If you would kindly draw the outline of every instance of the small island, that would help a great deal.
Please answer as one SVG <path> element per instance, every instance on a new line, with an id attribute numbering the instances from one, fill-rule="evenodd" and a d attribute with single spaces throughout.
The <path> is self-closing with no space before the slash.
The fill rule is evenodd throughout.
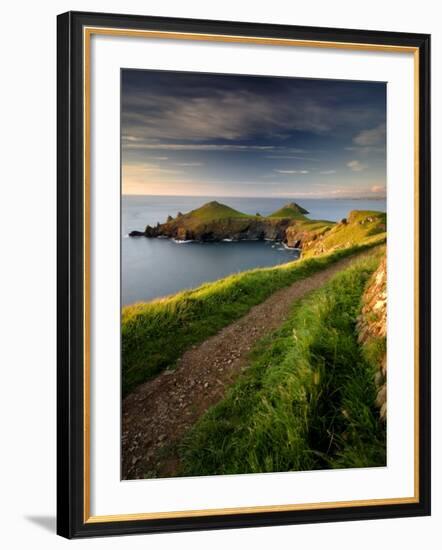
<path id="1" fill-rule="evenodd" d="M 360 243 L 367 238 L 386 231 L 386 214 L 374 211 L 351 211 L 347 217 L 336 223 L 324 220 L 312 220 L 306 217 L 309 212 L 295 202 L 290 202 L 268 216 L 245 214 L 217 201 L 211 201 L 185 214 L 179 212 L 175 218 L 169 215 L 167 221 L 154 227 L 147 225 L 144 231 L 131 231 L 129 237 L 168 238 L 181 242 L 260 241 L 265 240 L 282 242 L 286 247 L 303 250 L 303 254 L 315 255 Z"/>

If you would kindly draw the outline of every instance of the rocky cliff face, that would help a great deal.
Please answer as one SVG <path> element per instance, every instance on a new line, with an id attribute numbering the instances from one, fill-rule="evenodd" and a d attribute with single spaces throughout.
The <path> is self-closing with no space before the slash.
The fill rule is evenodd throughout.
<path id="1" fill-rule="evenodd" d="M 178 218 L 156 227 L 147 226 L 144 233 L 145 237 L 154 237 L 163 236 L 180 240 L 193 240 L 205 242 L 220 241 L 227 239 L 236 241 L 245 240 L 285 240 L 285 233 L 288 226 L 292 221 L 288 219 L 274 219 L 232 218 L 189 224 L 181 218 Z"/>
<path id="2" fill-rule="evenodd" d="M 368 346 L 374 342 L 383 342 L 385 347 L 385 343 L 387 327 L 387 268 L 386 257 L 384 257 L 379 266 L 370 279 L 363 297 L 363 304 L 357 327 L 359 335 L 358 340 L 364 346 Z M 387 411 L 387 367 L 386 354 L 384 351 L 378 358 L 379 367 L 376 377 L 376 382 L 378 389 L 376 403 L 380 410 L 380 416 L 385 422 Z"/>
<path id="3" fill-rule="evenodd" d="M 308 224 L 301 222 L 294 222 L 286 229 L 285 240 L 289 247 L 298 248 L 302 249 L 304 251 L 311 249 L 315 247 L 320 248 L 320 242 L 325 233 L 330 230 L 330 226 L 316 227 L 312 227 Z"/>

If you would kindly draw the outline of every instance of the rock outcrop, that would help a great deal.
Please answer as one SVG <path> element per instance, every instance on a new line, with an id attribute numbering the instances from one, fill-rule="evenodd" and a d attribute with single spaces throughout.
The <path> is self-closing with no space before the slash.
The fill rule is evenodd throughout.
<path id="1" fill-rule="evenodd" d="M 368 284 L 363 296 L 363 304 L 357 327 L 359 335 L 358 339 L 362 346 L 368 346 L 374 342 L 383 343 L 383 349 L 385 349 L 385 342 L 387 330 L 387 268 L 386 257 L 384 257 L 378 268 L 373 274 Z M 378 361 L 378 371 L 375 379 L 378 390 L 376 400 L 376 404 L 380 409 L 380 416 L 382 420 L 386 421 L 387 407 L 387 369 L 386 352 L 384 351 L 377 357 Z"/>
<path id="2" fill-rule="evenodd" d="M 317 245 L 325 233 L 330 230 L 330 226 L 326 225 L 318 228 L 312 228 L 309 224 L 294 222 L 286 229 L 285 241 L 289 247 L 304 249 L 304 251 L 312 248 Z"/>

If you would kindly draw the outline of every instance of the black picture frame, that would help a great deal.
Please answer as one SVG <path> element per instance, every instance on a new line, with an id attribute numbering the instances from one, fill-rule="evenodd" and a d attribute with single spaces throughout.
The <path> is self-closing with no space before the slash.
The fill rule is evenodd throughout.
<path id="1" fill-rule="evenodd" d="M 58 425 L 57 432 L 57 531 L 60 536 L 70 538 L 210 529 L 235 528 L 353 520 L 422 516 L 430 514 L 430 219 L 430 36 L 426 34 L 402 33 L 234 22 L 76 12 L 69 12 L 58 16 L 57 63 L 57 138 L 58 219 L 57 224 L 58 317 L 57 338 L 58 345 L 57 400 Z M 418 230 L 419 256 L 419 351 L 419 395 L 419 498 L 413 503 L 326 508 L 313 510 L 269 511 L 237 514 L 233 513 L 196 517 L 182 517 L 90 522 L 85 514 L 84 408 L 85 398 L 84 359 L 84 238 L 85 218 L 83 189 L 84 167 L 84 108 L 83 55 L 85 27 L 100 27 L 252 37 L 260 37 L 338 43 L 414 47 L 419 59 L 418 89 L 419 93 L 419 156 L 418 161 L 419 200 L 418 204 L 419 220 Z"/>

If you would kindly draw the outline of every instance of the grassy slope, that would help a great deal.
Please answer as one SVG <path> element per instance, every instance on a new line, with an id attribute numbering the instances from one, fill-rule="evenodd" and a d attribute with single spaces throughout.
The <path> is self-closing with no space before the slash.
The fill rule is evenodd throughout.
<path id="1" fill-rule="evenodd" d="M 281 208 L 274 212 L 267 217 L 272 218 L 283 218 L 298 219 L 302 220 L 303 219 L 307 219 L 305 216 L 308 212 L 304 209 L 295 203 L 290 203 L 285 205 Z"/>
<path id="2" fill-rule="evenodd" d="M 216 201 L 212 201 L 190 212 L 172 220 L 165 225 L 181 227 L 195 231 L 220 231 L 227 234 L 240 232 L 247 229 L 251 221 L 258 220 L 277 225 L 283 220 L 290 220 L 293 226 L 288 231 L 311 236 L 311 242 L 303 250 L 303 257 L 313 256 L 338 249 L 369 242 L 376 239 L 381 234 L 385 234 L 386 228 L 386 214 L 374 211 L 353 211 L 349 213 L 348 223 L 344 224 L 323 220 L 312 220 L 306 217 L 303 208 L 295 203 L 290 203 L 268 216 L 254 216 L 243 213 Z"/>
<path id="3" fill-rule="evenodd" d="M 250 366 L 229 392 L 226 398 L 207 412 L 188 435 L 182 447 L 184 475 L 206 475 L 385 465 L 385 430 L 374 407 L 375 391 L 374 380 L 375 364 L 367 360 L 356 340 L 355 324 L 365 283 L 378 264 L 378 254 L 340 273 L 329 283 L 300 302 L 289 319 L 280 330 L 263 340 L 254 351 Z"/>
<path id="4" fill-rule="evenodd" d="M 287 204 L 277 211 L 268 216 L 259 216 L 246 214 L 236 210 L 228 206 L 215 201 L 212 201 L 182 216 L 181 220 L 205 222 L 230 218 L 240 218 L 257 219 L 278 218 L 301 219 L 306 219 L 304 214 L 308 212 L 298 205 L 294 203 Z"/>
<path id="5" fill-rule="evenodd" d="M 319 257 L 295 261 L 272 268 L 257 269 L 236 274 L 192 290 L 184 291 L 166 298 L 146 303 L 140 303 L 125 307 L 122 312 L 122 366 L 123 394 L 127 394 L 138 385 L 165 369 L 173 367 L 181 354 L 193 345 L 199 343 L 248 312 L 251 307 L 263 301 L 277 290 L 322 269 L 340 259 L 366 247 L 357 246 Z"/>
<path id="6" fill-rule="evenodd" d="M 239 231 L 247 228 L 251 220 L 261 219 L 261 218 L 243 213 L 216 201 L 212 201 L 200 207 L 170 221 L 165 224 L 165 226 L 172 226 L 183 227 L 189 230 L 199 231 L 202 227 L 210 231 L 211 228 L 220 230 L 229 228 L 232 232 Z"/>
<path id="7" fill-rule="evenodd" d="M 327 252 L 335 249 L 376 240 L 380 237 L 386 237 L 386 214 L 374 211 L 351 211 L 347 223 L 333 225 L 317 243 L 313 243 L 313 248 L 303 251 L 303 257 L 311 256 L 316 254 L 318 245 Z"/>
<path id="8" fill-rule="evenodd" d="M 221 204 L 216 201 L 212 201 L 182 216 L 181 220 L 197 220 L 200 222 L 204 222 L 229 218 L 255 218 L 255 216 L 250 216 L 234 209 L 226 205 Z"/>

